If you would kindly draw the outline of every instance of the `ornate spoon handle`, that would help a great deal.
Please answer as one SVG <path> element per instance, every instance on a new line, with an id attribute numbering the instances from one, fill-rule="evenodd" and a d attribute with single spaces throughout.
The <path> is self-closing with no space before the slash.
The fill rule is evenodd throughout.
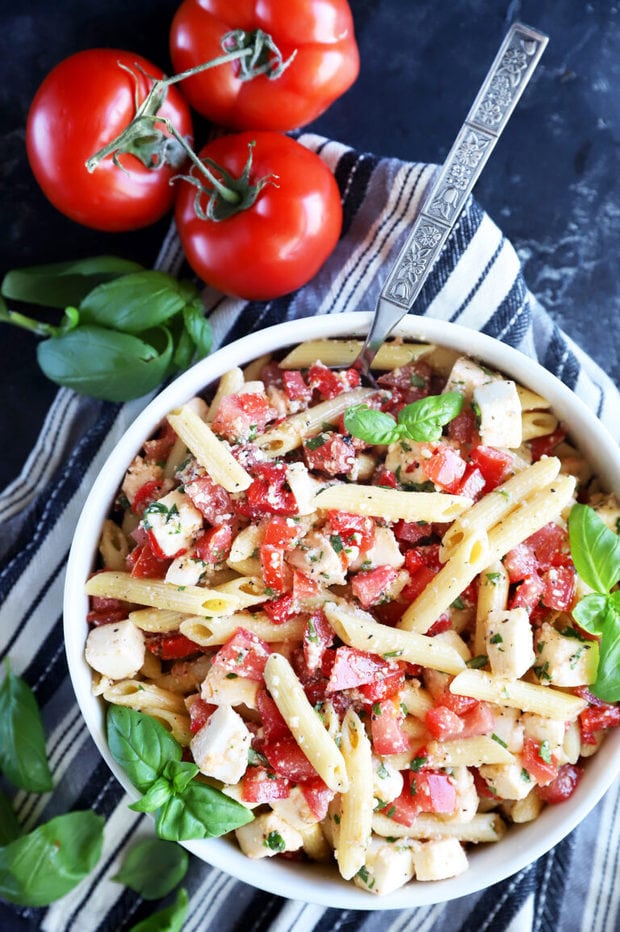
<path id="1" fill-rule="evenodd" d="M 371 329 L 355 365 L 367 375 L 371 362 L 382 343 L 401 318 L 411 310 L 462 209 L 531 77 L 548 42 L 548 37 L 537 30 L 515 23 L 508 32 L 443 165 L 436 178 L 380 293 Z"/>

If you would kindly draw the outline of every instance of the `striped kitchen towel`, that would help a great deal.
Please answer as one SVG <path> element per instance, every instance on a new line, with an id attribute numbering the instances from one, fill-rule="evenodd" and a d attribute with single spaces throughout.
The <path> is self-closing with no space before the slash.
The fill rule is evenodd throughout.
<path id="1" fill-rule="evenodd" d="M 55 790 L 41 797 L 19 791 L 14 797 L 14 808 L 26 829 L 70 809 L 90 808 L 106 817 L 104 852 L 95 870 L 69 895 L 46 909 L 19 908 L 0 902 L 0 929 L 54 932 L 121 932 L 164 904 L 147 903 L 111 879 L 118 871 L 124 853 L 138 838 L 153 834 L 151 817 L 127 810 L 128 799 L 92 744 L 75 702 L 64 656 L 61 621 L 63 574 L 74 526 L 93 479 L 113 446 L 148 399 L 119 405 L 82 398 L 65 389 L 58 392 L 38 441 L 22 473 L 1 496 L 0 652 L 31 685 L 42 708 Z M 255 890 L 194 858 L 185 882 L 191 897 L 185 932 L 244 928 L 244 932 L 336 932 L 340 930 L 457 932 L 461 930 L 527 932 L 611 932 L 620 926 L 620 889 L 616 883 L 620 845 L 620 787 L 617 783 L 581 827 L 535 864 L 484 892 L 446 904 L 402 911 L 340 911 L 292 901 Z M 372 309 L 389 265 L 405 236 L 434 170 L 432 166 L 382 159 L 306 133 L 299 140 L 320 153 L 335 174 L 342 193 L 345 229 L 335 252 L 311 284 L 293 294 L 265 303 L 236 301 L 206 289 L 204 296 L 218 345 L 277 322 L 313 315 Z M 539 361 L 575 391 L 618 439 L 619 392 L 607 376 L 558 328 L 526 289 L 514 249 L 475 201 L 470 199 L 418 302 L 417 312 L 479 329 L 518 348 Z M 173 229 L 162 248 L 157 267 L 174 273 L 182 270 L 183 258 Z M 301 321 L 298 339 L 305 338 Z"/>

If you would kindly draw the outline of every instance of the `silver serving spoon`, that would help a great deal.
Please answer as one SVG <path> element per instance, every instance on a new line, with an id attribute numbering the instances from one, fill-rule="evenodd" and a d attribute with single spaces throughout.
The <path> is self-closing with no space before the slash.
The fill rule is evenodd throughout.
<path id="1" fill-rule="evenodd" d="M 368 381 L 374 381 L 370 373 L 371 364 L 380 347 L 401 318 L 410 311 L 459 216 L 466 201 L 531 77 L 548 42 L 548 36 L 522 24 L 513 24 L 506 35 L 448 155 L 427 194 L 422 208 L 383 286 L 376 304 L 373 321 L 363 347 L 353 364 Z"/>

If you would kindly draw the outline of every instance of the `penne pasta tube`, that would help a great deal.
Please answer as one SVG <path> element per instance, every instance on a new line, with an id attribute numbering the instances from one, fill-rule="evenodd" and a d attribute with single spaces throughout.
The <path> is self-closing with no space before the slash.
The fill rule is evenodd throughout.
<path id="1" fill-rule="evenodd" d="M 128 616 L 129 620 L 139 628 L 144 631 L 156 633 L 164 633 L 178 630 L 181 622 L 188 617 L 186 614 L 169 610 L 153 608 L 149 608 L 129 612 Z"/>
<path id="2" fill-rule="evenodd" d="M 123 570 L 126 564 L 126 560 L 129 550 L 128 542 L 126 537 L 121 528 L 112 520 L 106 519 L 103 525 L 102 532 L 99 544 L 99 551 L 105 568 L 113 570 Z"/>
<path id="3" fill-rule="evenodd" d="M 191 738 L 189 720 L 182 695 L 161 688 L 151 683 L 135 679 L 129 679 L 116 682 L 103 691 L 103 697 L 107 702 L 128 707 L 149 715 L 161 722 L 181 745 L 188 746 Z"/>
<path id="4" fill-rule="evenodd" d="M 363 345 L 363 341 L 356 340 L 317 339 L 300 344 L 288 353 L 278 364 L 284 369 L 306 368 L 319 360 L 326 366 L 350 366 L 357 357 Z M 390 370 L 404 366 L 433 351 L 433 344 L 418 344 L 398 342 L 386 342 L 380 348 L 372 362 L 373 369 Z"/>
<path id="5" fill-rule="evenodd" d="M 413 522 L 448 522 L 453 520 L 472 504 L 471 499 L 461 496 L 437 492 L 412 492 L 377 486 L 358 485 L 354 483 L 343 483 L 330 486 L 322 490 L 314 498 L 314 509 L 329 510 L 344 510 L 351 513 L 385 518 L 392 521 L 403 520 Z"/>
<path id="6" fill-rule="evenodd" d="M 365 863 L 371 835 L 374 803 L 372 749 L 363 724 L 353 709 L 349 708 L 345 715 L 342 726 L 341 751 L 344 759 L 349 780 L 349 790 L 341 796 L 340 830 L 336 854 L 336 858 L 341 876 L 345 879 L 351 879 Z"/>
<path id="7" fill-rule="evenodd" d="M 479 575 L 478 599 L 476 607 L 476 618 L 473 656 L 479 656 L 485 653 L 486 648 L 484 623 L 490 611 L 503 610 L 507 605 L 509 586 L 509 576 L 502 562 L 497 560 L 482 571 Z"/>
<path id="8" fill-rule="evenodd" d="M 302 686 L 286 658 L 279 653 L 272 653 L 267 660 L 264 672 L 265 683 L 272 697 L 301 750 L 330 789 L 336 792 L 346 792 L 349 787 L 349 780 L 344 759 L 335 742 L 326 729 L 317 713 L 307 698 Z"/>
<path id="9" fill-rule="evenodd" d="M 546 485 L 558 475 L 561 463 L 557 457 L 545 457 L 513 476 L 483 498 L 457 519 L 444 535 L 440 548 L 440 558 L 444 563 L 467 534 L 473 531 L 488 530 L 515 508 L 532 492 Z"/>
<path id="10" fill-rule="evenodd" d="M 256 438 L 255 442 L 265 455 L 274 458 L 285 454 L 300 446 L 304 438 L 320 430 L 325 423 L 334 423 L 343 412 L 350 406 L 363 402 L 375 391 L 369 388 L 358 388 L 351 391 L 342 393 L 336 397 L 320 403 L 302 412 L 290 416 L 283 422 L 269 429 L 264 433 Z"/>
<path id="11" fill-rule="evenodd" d="M 206 419 L 207 423 L 211 423 L 214 419 L 219 409 L 222 399 L 241 390 L 245 381 L 243 372 L 238 366 L 222 374 L 216 392 L 210 404 Z"/>
<path id="12" fill-rule="evenodd" d="M 517 383 L 516 387 L 519 398 L 522 411 L 546 409 L 550 408 L 550 402 L 542 396 L 537 393 L 518 384 Z"/>
<path id="13" fill-rule="evenodd" d="M 375 621 L 373 617 L 360 609 L 327 601 L 323 608 L 330 625 L 346 645 L 370 652 L 388 659 L 392 658 L 422 665 L 450 674 L 455 674 L 465 669 L 465 662 L 454 647 L 440 642 L 433 638 L 381 624 Z"/>
<path id="14" fill-rule="evenodd" d="M 233 596 L 237 601 L 239 610 L 255 605 L 259 604 L 265 601 L 265 587 L 261 578 L 257 576 L 242 576 L 214 586 L 214 591 Z"/>
<path id="15" fill-rule="evenodd" d="M 193 641 L 203 647 L 217 646 L 225 643 L 240 626 L 269 643 L 275 643 L 292 640 L 300 640 L 303 636 L 306 624 L 305 620 L 299 617 L 288 620 L 279 625 L 274 625 L 265 613 L 238 612 L 232 615 L 209 618 L 185 616 L 179 628 L 180 632 Z"/>
<path id="16" fill-rule="evenodd" d="M 550 434 L 557 428 L 558 422 L 556 417 L 548 411 L 529 411 L 522 414 L 522 441 L 525 442 L 532 439 Z"/>
<path id="17" fill-rule="evenodd" d="M 427 839 L 454 837 L 461 841 L 473 843 L 494 842 L 502 839 L 507 827 L 498 813 L 476 813 L 469 822 L 457 822 L 443 821 L 439 816 L 423 813 L 419 814 L 411 826 L 401 825 L 382 813 L 375 813 L 372 822 L 373 831 L 378 835 L 385 837 L 408 838 L 420 840 Z"/>
<path id="18" fill-rule="evenodd" d="M 429 766 L 436 768 L 448 767 L 471 766 L 477 767 L 486 764 L 511 764 L 516 762 L 514 756 L 504 745 L 501 741 L 495 739 L 491 736 L 483 735 L 441 742 L 431 742 L 425 747 Z"/>
<path id="19" fill-rule="evenodd" d="M 243 374 L 245 382 L 260 380 L 262 372 L 265 366 L 272 360 L 272 353 L 266 353 L 246 365 L 243 371 Z"/>
<path id="20" fill-rule="evenodd" d="M 114 598 L 132 603 L 180 612 L 189 615 L 215 616 L 229 614 L 237 609 L 238 602 L 235 596 L 224 592 L 190 585 L 182 587 L 162 580 L 132 577 L 129 573 L 106 571 L 92 576 L 86 583 L 86 594 Z"/>
<path id="21" fill-rule="evenodd" d="M 572 721 L 587 707 L 587 701 L 575 695 L 555 689 L 551 686 L 544 686 L 519 680 L 509 680 L 481 670 L 467 669 L 458 674 L 450 684 L 450 691 L 456 695 L 461 695 L 537 714 L 544 717 L 566 721 Z"/>
<path id="22" fill-rule="evenodd" d="M 252 478 L 233 456 L 228 447 L 216 437 L 210 428 L 190 406 L 186 405 L 168 414 L 168 421 L 199 463 L 206 469 L 211 478 L 229 492 L 239 492 L 249 488 Z"/>

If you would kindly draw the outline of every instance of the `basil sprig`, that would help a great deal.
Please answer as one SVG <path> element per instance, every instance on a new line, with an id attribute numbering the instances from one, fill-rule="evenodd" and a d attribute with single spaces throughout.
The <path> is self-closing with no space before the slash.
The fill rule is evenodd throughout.
<path id="1" fill-rule="evenodd" d="M 402 439 L 423 442 L 431 442 L 439 440 L 442 435 L 442 428 L 451 421 L 460 413 L 463 403 L 463 396 L 455 391 L 423 398 L 403 407 L 398 414 L 397 419 L 387 413 L 371 408 L 365 404 L 359 404 L 349 407 L 344 414 L 344 426 L 351 435 L 372 444 L 389 444 Z"/>
<path id="2" fill-rule="evenodd" d="M 107 733 L 110 750 L 115 760 L 123 767 L 131 781 L 143 794 L 142 798 L 130 807 L 135 810 L 156 813 L 156 833 L 163 839 L 176 841 L 220 836 L 253 820 L 254 816 L 251 811 L 215 788 L 194 779 L 199 770 L 195 764 L 182 761 L 182 748 L 161 723 L 150 716 L 126 707 L 111 705 L 107 715 Z"/>
<path id="3" fill-rule="evenodd" d="M 86 810 L 57 816 L 25 835 L 0 848 L 0 896 L 16 904 L 39 907 L 47 905 L 63 896 L 75 887 L 97 864 L 102 851 L 104 818 Z"/>
<path id="4" fill-rule="evenodd" d="M 576 570 L 580 577 L 593 591 L 582 598 L 573 609 L 572 615 L 580 626 L 592 634 L 600 636 L 599 661 L 596 681 L 590 688 L 594 695 L 606 702 L 620 702 L 620 591 L 611 591 L 620 578 L 620 537 L 610 530 L 590 506 L 575 504 L 571 510 L 568 521 L 570 548 Z"/>
<path id="5" fill-rule="evenodd" d="M 147 838 L 134 845 L 124 858 L 120 871 L 111 879 L 128 887 L 147 900 L 159 899 L 171 892 L 184 877 L 188 868 L 189 857 L 186 851 L 177 844 L 157 838 Z"/>
<path id="6" fill-rule="evenodd" d="M 143 269 L 138 265 L 116 257 L 105 256 L 71 263 L 61 263 L 9 272 L 1 284 L 0 321 L 14 324 L 45 338 L 37 347 L 37 359 L 42 370 L 53 382 L 89 396 L 117 402 L 139 397 L 157 388 L 168 375 L 206 356 L 211 349 L 211 331 L 198 290 L 189 282 L 181 282 L 166 273 Z M 57 325 L 39 321 L 8 308 L 3 298 L 64 309 L 64 315 Z"/>
<path id="7" fill-rule="evenodd" d="M 53 785 L 46 754 L 44 731 L 39 710 L 32 690 L 22 678 L 13 674 L 7 658 L 6 665 L 6 673 L 0 687 L 0 769 L 11 783 L 30 792 L 42 793 L 51 790 Z"/>
<path id="8" fill-rule="evenodd" d="M 188 912 L 189 898 L 185 888 L 180 888 L 174 903 L 170 906 L 155 913 L 131 927 L 130 932 L 181 932 Z"/>

